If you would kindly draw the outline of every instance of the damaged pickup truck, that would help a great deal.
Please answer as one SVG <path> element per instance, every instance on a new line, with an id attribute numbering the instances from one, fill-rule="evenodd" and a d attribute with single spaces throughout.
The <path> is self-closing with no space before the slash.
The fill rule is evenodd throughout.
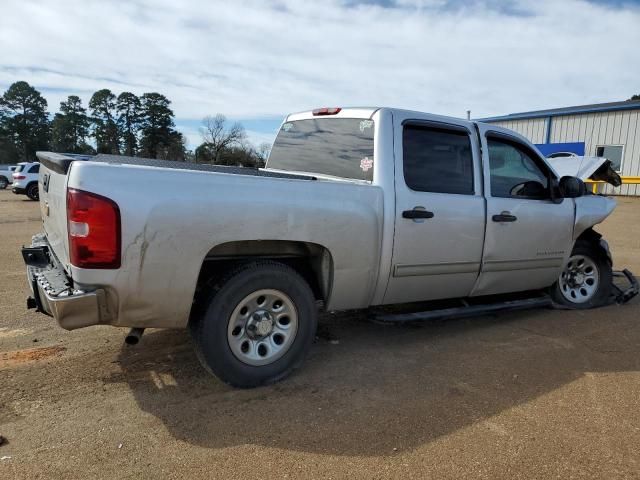
<path id="1" fill-rule="evenodd" d="M 627 272 L 630 287 L 623 289 L 614 285 L 611 256 L 606 242 L 591 228 L 605 219 L 616 207 L 613 199 L 588 193 L 582 180 L 595 173 L 617 185 L 620 179 L 599 159 L 584 171 L 579 164 L 567 169 L 566 158 L 550 164 L 527 139 L 512 131 L 489 124 L 390 108 L 327 108 L 289 115 L 283 123 L 264 169 L 239 168 L 101 155 L 86 160 L 40 151 L 40 202 L 44 229 L 23 252 L 33 293 L 27 305 L 52 316 L 67 330 L 101 324 L 132 328 L 128 341 L 137 342 L 144 328 L 190 328 L 200 360 L 208 370 L 235 387 L 252 387 L 280 380 L 301 364 L 315 337 L 318 310 L 330 311 L 446 299 L 463 299 L 459 308 L 381 316 L 390 321 L 464 315 L 549 304 L 578 309 L 596 307 L 637 294 L 636 280 Z M 542 292 L 507 301 L 496 301 L 496 294 Z"/>

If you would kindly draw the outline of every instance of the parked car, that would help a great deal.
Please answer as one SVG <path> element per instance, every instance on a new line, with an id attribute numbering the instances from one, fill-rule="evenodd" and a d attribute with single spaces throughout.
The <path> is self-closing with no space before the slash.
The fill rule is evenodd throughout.
<path id="1" fill-rule="evenodd" d="M 12 175 L 17 167 L 12 165 L 0 165 L 0 190 L 6 189 L 12 182 Z"/>
<path id="2" fill-rule="evenodd" d="M 555 152 L 550 154 L 545 158 L 560 158 L 573 157 L 577 157 L 578 155 L 572 152 Z"/>
<path id="3" fill-rule="evenodd" d="M 103 155 L 84 161 L 53 153 L 39 152 L 43 230 L 23 252 L 33 293 L 28 305 L 53 316 L 65 330 L 100 324 L 134 328 L 128 337 L 133 344 L 147 327 L 190 328 L 201 363 L 231 386 L 251 387 L 280 380 L 301 364 L 315 336 L 318 306 L 327 311 L 453 298 L 489 299 L 498 294 L 545 289 L 556 304 L 577 310 L 607 304 L 612 290 L 612 259 L 606 243 L 591 227 L 605 219 L 617 205 L 613 199 L 586 193 L 582 179 L 560 175 L 526 138 L 506 128 L 459 119 L 390 108 L 327 108 L 289 115 L 280 129 L 264 169 L 238 168 Z"/>
<path id="4" fill-rule="evenodd" d="M 13 174 L 12 192 L 16 194 L 25 195 L 32 200 L 37 201 L 39 197 L 38 176 L 39 178 L 40 163 L 36 162 L 23 162 L 18 164 Z"/>

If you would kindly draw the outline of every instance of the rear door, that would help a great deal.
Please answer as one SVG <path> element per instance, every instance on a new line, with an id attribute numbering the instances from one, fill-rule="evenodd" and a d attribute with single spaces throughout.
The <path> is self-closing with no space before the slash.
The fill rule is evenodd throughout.
<path id="1" fill-rule="evenodd" d="M 479 148 L 472 123 L 433 116 L 416 117 L 412 112 L 394 114 L 394 141 L 396 205 L 392 270 L 384 300 L 387 304 L 466 296 L 471 292 L 479 274 L 485 225 L 485 209 L 478 172 L 480 167 Z"/>
<path id="2" fill-rule="evenodd" d="M 478 124 L 483 150 L 483 168 L 487 207 L 487 222 L 481 275 L 472 295 L 481 295 L 520 291 L 541 288 L 551 285 L 557 278 L 563 265 L 571 250 L 574 220 L 574 202 L 570 199 L 563 199 L 559 204 L 551 200 L 551 183 L 556 175 L 532 146 L 513 132 L 488 125 Z"/>

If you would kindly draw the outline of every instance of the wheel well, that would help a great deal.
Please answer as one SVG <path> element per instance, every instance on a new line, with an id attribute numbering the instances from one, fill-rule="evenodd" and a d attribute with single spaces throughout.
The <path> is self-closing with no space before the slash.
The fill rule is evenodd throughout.
<path id="1" fill-rule="evenodd" d="M 207 286 L 211 286 L 228 272 L 239 264 L 257 260 L 267 259 L 283 263 L 297 271 L 309 284 L 317 300 L 326 301 L 330 294 L 333 266 L 331 254 L 324 246 L 308 242 L 272 240 L 252 240 L 223 243 L 214 247 L 207 253 L 202 264 L 196 288 L 196 304 L 200 294 L 207 290 Z"/>
<path id="2" fill-rule="evenodd" d="M 581 240 L 593 242 L 598 243 L 602 237 L 602 235 L 597 232 L 590 227 L 591 228 L 588 228 L 580 234 L 576 240 L 576 241 Z"/>
<path id="3" fill-rule="evenodd" d="M 613 263 L 611 253 L 607 242 L 601 238 L 603 236 L 591 227 L 588 228 L 578 236 L 575 243 L 582 241 L 588 242 L 593 244 L 597 246 L 601 249 L 603 253 L 608 259 L 610 263 Z"/>

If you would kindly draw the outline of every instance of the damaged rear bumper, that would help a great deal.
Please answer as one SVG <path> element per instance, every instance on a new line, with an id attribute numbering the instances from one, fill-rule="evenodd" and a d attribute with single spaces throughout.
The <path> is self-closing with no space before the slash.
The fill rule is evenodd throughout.
<path id="1" fill-rule="evenodd" d="M 22 253 L 27 269 L 27 275 L 32 295 L 27 301 L 28 307 L 53 317 L 62 328 L 69 330 L 99 324 L 110 318 L 108 310 L 104 290 L 96 289 L 89 291 L 74 288 L 73 283 L 50 250 L 45 235 L 38 235 L 33 238 L 31 247 L 22 247 Z"/>

